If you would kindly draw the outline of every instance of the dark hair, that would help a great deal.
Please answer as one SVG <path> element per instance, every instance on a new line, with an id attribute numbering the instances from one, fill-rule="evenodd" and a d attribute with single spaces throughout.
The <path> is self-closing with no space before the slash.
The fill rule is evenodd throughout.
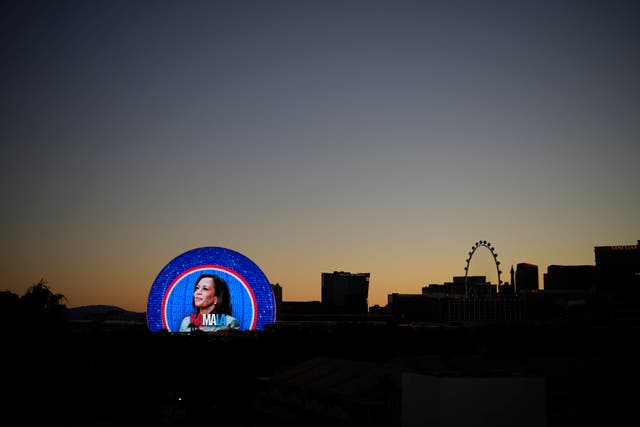
<path id="1" fill-rule="evenodd" d="M 207 274 L 201 274 L 195 282 L 194 285 L 194 291 L 198 283 L 204 278 L 209 278 L 213 279 L 214 288 L 217 299 L 217 303 L 214 307 L 213 313 L 232 315 L 232 307 L 230 297 L 230 292 L 227 284 L 225 280 L 217 275 Z M 194 309 L 198 310 L 195 304 L 195 299 L 192 299 L 192 304 Z"/>

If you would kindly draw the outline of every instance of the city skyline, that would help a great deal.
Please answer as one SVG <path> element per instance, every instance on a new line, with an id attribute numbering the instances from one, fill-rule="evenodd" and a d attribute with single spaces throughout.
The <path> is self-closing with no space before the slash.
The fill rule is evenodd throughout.
<path id="1" fill-rule="evenodd" d="M 635 245 L 639 237 L 640 127 L 640 8 L 635 1 L 584 2 L 562 1 L 290 2 L 91 2 L 8 2 L 3 8 L 0 29 L 2 111 L 0 171 L 3 206 L 0 215 L 0 288 L 20 294 L 42 277 L 74 307 L 97 303 L 144 312 L 149 289 L 160 270 L 175 257 L 196 247 L 214 246 L 232 249 L 252 259 L 272 282 L 281 284 L 285 301 L 320 300 L 321 272 L 370 272 L 369 305 L 385 305 L 388 293 L 419 293 L 422 286 L 463 275 L 468 249 L 479 239 L 491 241 L 498 254 L 505 282 L 511 265 L 526 262 L 539 266 L 540 283 L 548 265 L 593 265 L 595 246 Z M 494 261 L 487 251 L 478 251 L 468 272 L 497 283 Z"/>

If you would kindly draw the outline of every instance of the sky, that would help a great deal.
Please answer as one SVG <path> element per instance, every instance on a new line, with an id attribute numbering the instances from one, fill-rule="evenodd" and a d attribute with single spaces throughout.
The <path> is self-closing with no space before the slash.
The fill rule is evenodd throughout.
<path id="1" fill-rule="evenodd" d="M 175 257 L 194 248 L 209 246 L 229 248 L 253 259 L 271 282 L 282 285 L 284 301 L 320 300 L 321 272 L 371 272 L 369 304 L 386 305 L 388 293 L 420 293 L 423 286 L 463 276 L 467 254 L 478 239 L 494 245 L 506 282 L 512 265 L 523 262 L 539 265 L 540 280 L 549 265 L 594 265 L 594 246 L 636 244 L 640 238 L 640 4 L 636 1 L 161 1 L 4 1 L 0 7 L 0 196 L 0 288 L 20 294 L 43 277 L 54 292 L 65 294 L 68 307 L 96 304 L 116 305 L 132 311 L 145 311 L 149 290 L 160 270 Z M 469 272 L 497 282 L 496 266 L 488 249 L 475 252 Z"/>

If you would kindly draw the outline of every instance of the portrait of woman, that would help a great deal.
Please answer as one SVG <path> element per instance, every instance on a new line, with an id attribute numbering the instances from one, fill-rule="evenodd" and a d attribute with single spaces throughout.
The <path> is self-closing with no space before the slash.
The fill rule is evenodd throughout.
<path id="1" fill-rule="evenodd" d="M 190 316 L 187 316 L 182 320 L 179 331 L 182 332 L 194 332 L 198 330 L 206 332 L 214 332 L 224 329 L 240 329 L 240 325 L 238 320 L 232 316 L 232 309 L 229 288 L 225 280 L 218 276 L 210 274 L 201 274 L 195 282 L 192 304 L 194 311 Z"/>

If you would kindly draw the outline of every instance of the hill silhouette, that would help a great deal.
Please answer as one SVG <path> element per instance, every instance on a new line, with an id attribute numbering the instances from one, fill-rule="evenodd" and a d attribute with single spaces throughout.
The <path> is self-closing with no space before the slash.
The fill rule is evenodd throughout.
<path id="1" fill-rule="evenodd" d="M 102 320 L 119 321 L 146 322 L 146 313 L 129 311 L 117 306 L 107 305 L 87 305 L 68 309 L 68 320 L 75 321 L 89 320 L 98 321 Z"/>

